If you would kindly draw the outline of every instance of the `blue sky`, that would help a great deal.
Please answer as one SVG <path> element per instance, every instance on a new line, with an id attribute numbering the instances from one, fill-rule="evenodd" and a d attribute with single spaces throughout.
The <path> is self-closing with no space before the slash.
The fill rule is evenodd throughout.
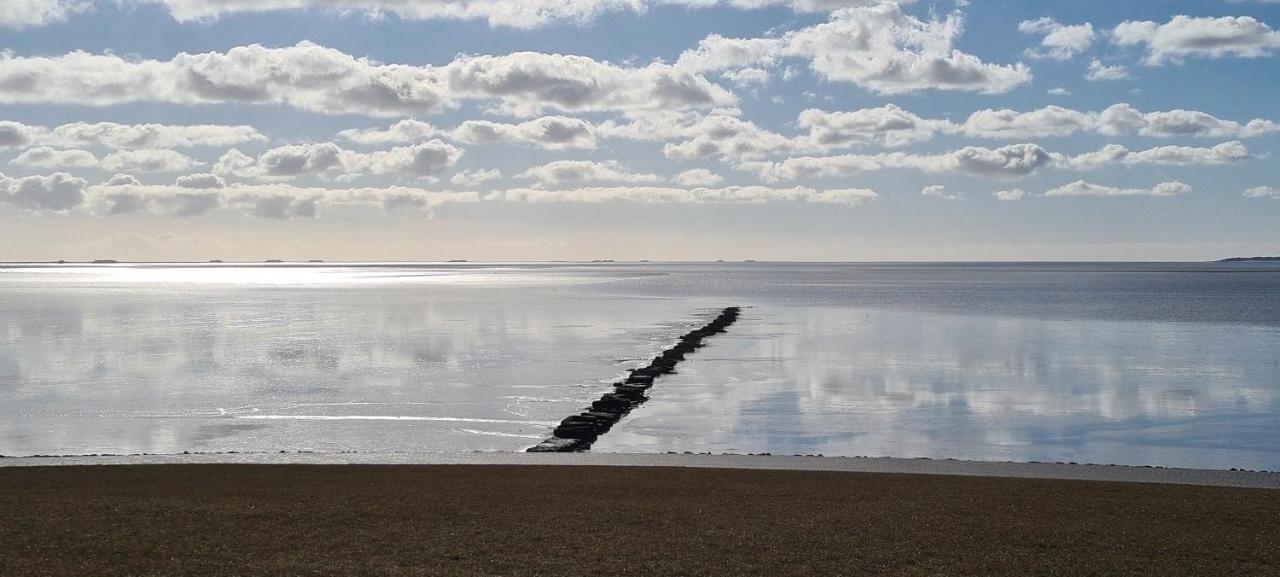
<path id="1" fill-rule="evenodd" d="M 17 0 L 0 8 L 0 259 L 260 260 L 266 258 L 350 260 L 516 259 L 1041 260 L 1177 260 L 1280 253 L 1280 172 L 1273 156 L 1280 137 L 1280 3 L 1240 1 L 891 2 L 878 0 L 217 0 Z"/>

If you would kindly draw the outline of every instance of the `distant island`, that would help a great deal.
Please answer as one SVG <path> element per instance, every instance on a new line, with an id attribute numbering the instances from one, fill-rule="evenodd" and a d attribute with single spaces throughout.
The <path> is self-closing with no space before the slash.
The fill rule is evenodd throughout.
<path id="1" fill-rule="evenodd" d="M 1257 257 L 1236 257 L 1228 258 L 1217 261 L 1222 263 L 1233 262 L 1275 262 L 1280 261 L 1280 256 L 1259 256 Z"/>

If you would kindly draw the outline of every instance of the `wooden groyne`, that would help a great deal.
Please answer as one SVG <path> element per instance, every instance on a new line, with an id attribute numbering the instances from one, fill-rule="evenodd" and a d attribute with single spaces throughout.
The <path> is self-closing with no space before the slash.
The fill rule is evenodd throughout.
<path id="1" fill-rule="evenodd" d="M 676 365 L 702 346 L 705 338 L 724 332 L 736 321 L 740 312 L 739 307 L 727 307 L 713 321 L 682 336 L 674 346 L 665 350 L 647 366 L 632 370 L 624 382 L 615 383 L 612 391 L 604 394 L 581 413 L 564 419 L 554 430 L 552 436 L 527 450 L 530 452 L 571 452 L 588 450 L 599 436 L 606 432 L 625 415 L 648 400 L 646 393 L 662 375 L 673 373 Z"/>

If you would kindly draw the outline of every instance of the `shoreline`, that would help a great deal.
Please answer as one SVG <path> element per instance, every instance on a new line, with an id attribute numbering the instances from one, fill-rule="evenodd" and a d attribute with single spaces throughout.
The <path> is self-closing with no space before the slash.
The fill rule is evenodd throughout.
<path id="1" fill-rule="evenodd" d="M 346 466 L 401 465 L 548 466 L 632 467 L 888 474 L 1161 484 L 1241 488 L 1280 489 L 1280 472 L 1236 470 L 1174 468 L 1153 466 L 1020 462 L 999 462 L 920 458 L 647 453 L 499 453 L 338 453 L 295 452 L 291 453 L 216 453 L 0 457 L 0 470 L 12 468 L 141 465 L 313 465 Z"/>

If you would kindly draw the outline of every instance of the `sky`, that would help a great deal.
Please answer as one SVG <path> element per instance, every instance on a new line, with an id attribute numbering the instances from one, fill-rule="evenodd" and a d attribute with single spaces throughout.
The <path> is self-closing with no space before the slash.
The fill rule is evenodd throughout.
<path id="1" fill-rule="evenodd" d="M 0 261 L 82 260 L 641 260 L 949 261 L 954 260 L 1201 260 L 1280 251 L 1280 0 L 1114 1 L 1074 0 L 202 0 L 6 0 L 0 4 Z"/>

